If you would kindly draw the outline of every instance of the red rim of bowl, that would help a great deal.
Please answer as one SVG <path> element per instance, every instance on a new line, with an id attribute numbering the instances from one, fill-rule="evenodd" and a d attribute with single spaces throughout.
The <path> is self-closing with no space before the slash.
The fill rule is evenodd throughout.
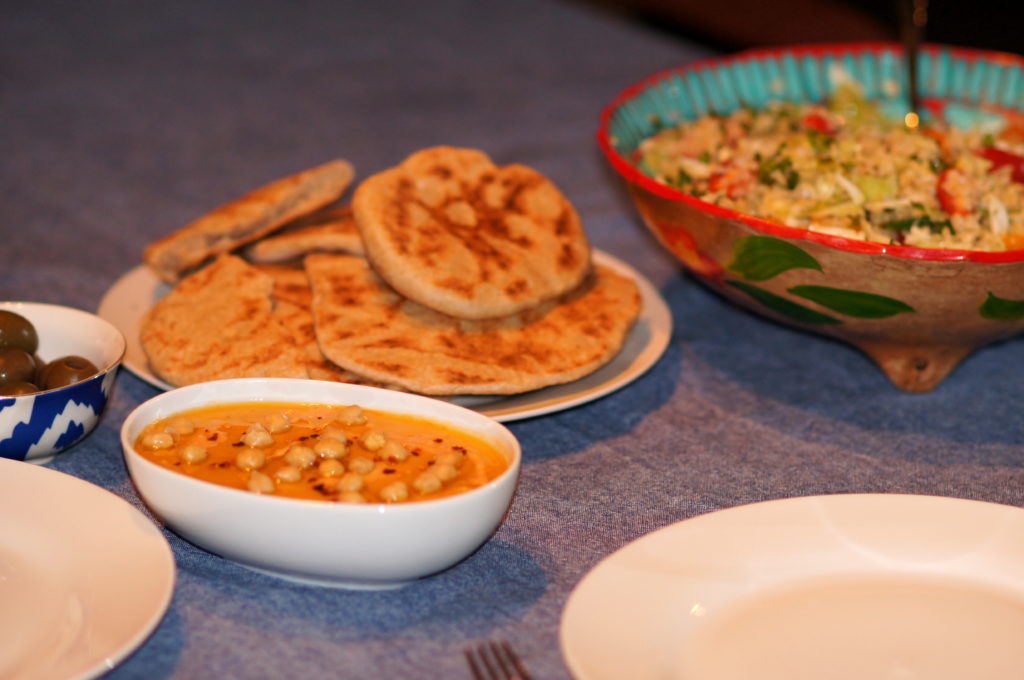
<path id="1" fill-rule="evenodd" d="M 829 55 L 871 52 L 901 51 L 902 47 L 895 43 L 874 42 L 870 43 L 837 43 L 802 45 L 784 48 L 757 48 L 726 57 L 700 59 L 682 66 L 659 71 L 626 88 L 602 111 L 597 137 L 600 148 L 615 169 L 624 179 L 660 197 L 683 202 L 701 211 L 720 217 L 739 221 L 758 231 L 782 238 L 801 239 L 857 254 L 886 255 L 904 259 L 932 261 L 966 261 L 984 263 L 1009 263 L 1024 262 L 1024 249 L 1001 251 L 979 251 L 952 249 L 924 248 L 865 241 L 792 227 L 741 213 L 709 203 L 656 181 L 619 154 L 610 141 L 609 129 L 612 116 L 624 104 L 649 87 L 673 75 L 690 72 L 717 65 L 736 63 L 766 57 L 785 55 Z M 1010 53 L 934 45 L 924 45 L 921 52 L 947 51 L 950 55 L 970 61 L 985 59 L 1024 67 L 1024 58 Z"/>

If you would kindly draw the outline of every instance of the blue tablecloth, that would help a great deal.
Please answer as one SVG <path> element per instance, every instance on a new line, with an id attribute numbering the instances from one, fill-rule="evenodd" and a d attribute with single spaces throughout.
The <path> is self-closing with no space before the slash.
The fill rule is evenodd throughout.
<path id="1" fill-rule="evenodd" d="M 100 2 L 7 3 L 0 32 L 0 299 L 62 303 L 92 310 L 119 276 L 139 264 L 143 246 L 229 199 L 276 178 L 336 157 L 348 158 L 363 178 L 426 146 L 449 144 L 485 149 L 498 163 L 525 162 L 552 178 L 577 206 L 594 244 L 635 266 L 654 282 L 672 309 L 675 328 L 667 353 L 645 376 L 617 393 L 578 408 L 510 424 L 525 450 L 521 483 L 506 522 L 480 550 L 449 571 L 395 591 L 355 592 L 294 585 L 235 566 L 166 532 L 178 565 L 177 585 L 167 617 L 139 650 L 111 672 L 109 678 L 469 677 L 460 649 L 481 637 L 511 639 L 538 678 L 568 678 L 558 641 L 560 613 L 573 586 L 604 557 L 650 530 L 709 511 L 761 500 L 822 493 L 889 492 L 947 495 L 1024 506 L 1024 341 L 1010 340 L 976 352 L 931 394 L 898 392 L 865 357 L 847 346 L 780 326 L 737 309 L 686 276 L 645 232 L 621 185 L 593 142 L 599 112 L 620 90 L 651 73 L 711 54 L 707 49 L 566 1 L 396 1 Z M 49 465 L 100 485 L 142 508 L 122 462 L 117 433 L 126 414 L 157 390 L 122 369 L 110 408 L 95 433 Z"/>

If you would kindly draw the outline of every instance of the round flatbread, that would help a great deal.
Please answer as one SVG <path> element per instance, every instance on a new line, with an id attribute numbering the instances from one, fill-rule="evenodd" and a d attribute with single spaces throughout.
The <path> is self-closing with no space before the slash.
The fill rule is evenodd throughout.
<path id="1" fill-rule="evenodd" d="M 270 276 L 274 280 L 273 299 L 273 313 L 293 334 L 295 342 L 305 355 L 308 375 L 311 379 L 388 387 L 370 380 L 339 367 L 324 356 L 316 339 L 312 309 L 312 290 L 304 269 L 274 265 L 255 265 L 258 270 Z"/>
<path id="2" fill-rule="evenodd" d="M 232 255 L 225 255 L 182 281 L 147 312 L 141 323 L 140 342 L 154 373 L 170 384 L 178 386 L 218 379 L 246 377 L 278 377 L 307 378 L 307 357 L 296 343 L 292 333 L 272 312 L 273 278 Z"/>
<path id="3" fill-rule="evenodd" d="M 272 182 L 218 208 L 170 234 L 148 245 L 142 254 L 145 264 L 164 281 L 173 284 L 211 259 L 258 239 L 300 216 L 316 210 L 337 200 L 354 178 L 354 169 L 348 161 L 338 159 Z"/>
<path id="4" fill-rule="evenodd" d="M 467 319 L 484 319 L 509 315 L 530 308 L 576 288 L 590 271 L 590 246 L 576 210 L 552 182 L 537 171 L 523 165 L 496 166 L 484 153 L 471 149 L 436 147 L 414 153 L 398 166 L 369 177 L 355 191 L 352 206 L 367 255 L 377 273 L 403 296 L 450 316 Z"/>
<path id="5" fill-rule="evenodd" d="M 350 205 L 326 208 L 292 222 L 276 232 L 249 245 L 245 250 L 245 258 L 251 262 L 261 264 L 278 264 L 300 260 L 304 255 L 316 252 L 338 252 L 356 255 L 364 255 L 363 245 Z"/>
<path id="6" fill-rule="evenodd" d="M 340 255 L 311 255 L 304 260 L 313 290 L 314 327 L 321 350 L 333 362 L 362 376 L 424 394 L 439 395 L 474 394 L 514 394 L 574 380 L 597 370 L 617 354 L 639 313 L 641 301 L 636 282 L 600 265 L 575 291 L 525 312 L 494 320 L 468 321 L 447 316 L 402 297 L 379 278 L 363 258 Z"/>

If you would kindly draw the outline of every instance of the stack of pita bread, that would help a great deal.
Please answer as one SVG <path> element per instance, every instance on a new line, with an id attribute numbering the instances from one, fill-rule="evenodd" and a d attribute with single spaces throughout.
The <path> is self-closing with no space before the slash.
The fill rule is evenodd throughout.
<path id="1" fill-rule="evenodd" d="M 412 154 L 399 165 L 369 177 L 356 187 L 349 206 L 341 199 L 355 178 L 352 166 L 342 159 L 278 180 L 220 208 L 145 248 L 144 262 L 173 288 L 144 315 L 140 341 L 154 373 L 174 386 L 230 377 L 281 376 L 375 384 L 431 395 L 512 394 L 575 380 L 598 369 L 617 355 L 640 311 L 640 294 L 633 280 L 592 261 L 589 242 L 575 209 L 549 179 L 524 165 L 496 166 L 486 154 L 469 148 L 435 147 Z"/>

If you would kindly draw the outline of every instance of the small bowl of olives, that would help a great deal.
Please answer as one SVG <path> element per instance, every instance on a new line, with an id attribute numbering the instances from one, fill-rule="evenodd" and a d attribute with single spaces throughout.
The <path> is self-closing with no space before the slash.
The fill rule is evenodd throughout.
<path id="1" fill-rule="evenodd" d="M 108 322 L 93 314 L 74 308 L 51 304 L 20 302 L 0 302 L 0 457 L 43 462 L 81 440 L 92 431 L 106 407 L 126 346 L 124 335 Z"/>

